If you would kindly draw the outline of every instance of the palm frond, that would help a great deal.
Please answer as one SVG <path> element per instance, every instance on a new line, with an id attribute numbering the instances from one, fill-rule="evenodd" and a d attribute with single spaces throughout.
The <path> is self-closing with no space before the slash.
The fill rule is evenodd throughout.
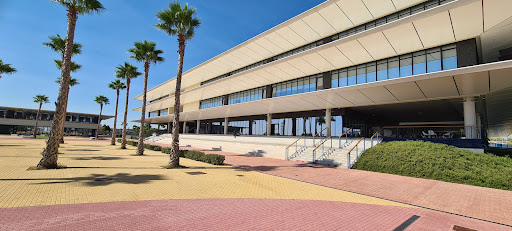
<path id="1" fill-rule="evenodd" d="M 32 102 L 39 103 L 49 103 L 49 97 L 48 97 L 45 95 L 35 95 L 37 96 L 33 97 L 34 101 Z"/>
<path id="2" fill-rule="evenodd" d="M 189 8 L 187 3 L 182 9 L 182 7 L 179 2 L 174 2 L 169 4 L 169 8 L 161 11 L 157 12 L 156 16 L 161 22 L 155 25 L 156 28 L 163 31 L 171 36 L 182 35 L 187 40 L 192 39 L 195 33 L 194 31 L 201 23 L 200 19 L 196 18 L 195 15 L 196 9 Z"/>
<path id="3" fill-rule="evenodd" d="M 105 10 L 105 9 L 101 3 L 97 0 L 51 0 L 54 2 L 59 3 L 63 6 L 69 9 L 74 7 L 77 13 L 78 14 L 83 15 L 87 14 L 100 13 Z"/>
<path id="4" fill-rule="evenodd" d="M 18 71 L 15 68 L 11 67 L 11 64 L 3 64 L 3 62 L 0 58 L 0 77 L 1 79 L 1 74 L 12 74 L 16 72 Z"/>
<path id="5" fill-rule="evenodd" d="M 94 100 L 97 103 L 103 105 L 109 104 L 110 103 L 108 98 L 102 95 L 98 95 L 100 96 L 96 96 Z"/>
<path id="6" fill-rule="evenodd" d="M 135 47 L 128 50 L 128 52 L 132 53 L 133 54 L 129 57 L 141 62 L 148 62 L 152 63 L 163 62 L 164 58 L 160 56 L 163 52 L 162 50 L 156 49 L 156 43 L 145 40 L 146 41 L 140 42 L 135 42 L 134 45 Z"/>
<path id="7" fill-rule="evenodd" d="M 116 79 L 116 80 L 109 83 L 108 87 L 115 90 L 121 90 L 126 89 L 126 87 L 125 83 L 121 81 L 118 79 Z"/>
<path id="8" fill-rule="evenodd" d="M 78 64 L 73 61 L 71 63 L 71 68 L 70 66 L 71 72 L 75 72 L 81 69 L 82 67 L 82 65 Z M 62 61 L 60 60 L 54 60 L 54 62 L 55 62 L 58 69 L 61 70 L 62 68 Z"/>
<path id="9" fill-rule="evenodd" d="M 48 47 L 53 51 L 57 52 L 62 55 L 65 51 L 65 47 L 66 39 L 61 37 L 58 33 L 56 36 L 50 36 L 48 37 L 50 41 L 48 42 L 44 42 L 43 45 Z M 72 53 L 75 54 L 81 54 L 83 45 L 82 45 L 78 43 L 74 43 L 73 45 L 73 49 Z"/>

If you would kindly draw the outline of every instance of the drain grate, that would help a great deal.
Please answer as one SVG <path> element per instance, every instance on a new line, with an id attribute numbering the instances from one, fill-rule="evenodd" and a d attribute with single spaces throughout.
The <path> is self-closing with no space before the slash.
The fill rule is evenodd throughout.
<path id="1" fill-rule="evenodd" d="M 199 171 L 195 172 L 186 172 L 187 174 L 192 175 L 198 175 L 207 174 L 207 173 Z"/>

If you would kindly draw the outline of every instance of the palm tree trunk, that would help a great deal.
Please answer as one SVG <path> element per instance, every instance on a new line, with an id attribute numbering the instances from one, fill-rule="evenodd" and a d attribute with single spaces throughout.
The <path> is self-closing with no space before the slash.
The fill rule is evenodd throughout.
<path id="1" fill-rule="evenodd" d="M 63 129 L 61 129 L 60 125 L 66 117 L 66 110 L 67 98 L 65 93 L 69 86 L 70 73 L 71 69 L 71 60 L 74 40 L 74 36 L 77 18 L 77 12 L 75 7 L 70 6 L 67 13 L 68 21 L 68 25 L 64 57 L 61 73 L 60 85 L 58 98 L 56 104 L 56 108 L 49 138 L 46 147 L 42 153 L 42 158 L 38 164 L 38 167 L 45 168 L 58 168 L 58 154 L 59 142 L 58 138 L 62 135 Z"/>
<path id="2" fill-rule="evenodd" d="M 98 121 L 98 123 L 96 135 L 95 137 L 97 141 L 99 135 L 101 122 L 101 118 L 102 112 L 103 104 L 100 104 L 100 111 Z"/>
<path id="3" fill-rule="evenodd" d="M 126 92 L 126 100 L 125 105 L 124 120 L 123 125 L 122 138 L 121 149 L 126 149 L 126 144 L 127 128 L 126 130 L 127 124 L 127 115 L 129 98 L 130 80 L 130 78 L 127 78 L 127 84 L 126 82 L 127 87 Z"/>
<path id="4" fill-rule="evenodd" d="M 38 126 L 39 117 L 40 115 L 40 111 L 42 107 L 43 102 L 40 102 L 39 110 L 38 111 L 36 116 L 36 120 L 34 130 L 33 137 L 36 138 Z"/>
<path id="5" fill-rule="evenodd" d="M 63 139 L 65 128 L 65 120 L 66 119 L 62 120 L 61 125 L 60 124 L 61 128 L 59 128 L 63 131 L 60 135 L 59 138 L 59 142 L 60 144 L 64 144 L 64 139 Z M 65 116 L 67 112 L 67 107 L 69 95 L 70 88 L 69 86 L 65 92 L 64 91 L 65 97 L 65 99 L 64 112 Z"/>
<path id="6" fill-rule="evenodd" d="M 142 106 L 141 123 L 139 134 L 139 138 L 136 155 L 142 155 L 144 154 L 144 150 L 143 143 L 144 139 L 145 127 L 144 129 L 145 123 L 146 101 L 147 86 L 149 67 L 149 62 L 146 61 L 144 65 L 145 72 L 144 77 L 143 102 Z"/>
<path id="7" fill-rule="evenodd" d="M 178 66 L 178 70 L 176 80 L 175 100 L 174 109 L 173 127 L 172 136 L 172 143 L 169 164 L 171 168 L 175 168 L 179 167 L 179 123 L 180 105 L 181 85 L 183 66 L 183 61 L 185 50 L 185 37 L 181 33 L 178 37 L 179 49 L 178 51 L 179 55 Z"/>
<path id="8" fill-rule="evenodd" d="M 112 133 L 111 145 L 115 145 L 116 143 L 116 139 L 115 141 L 116 135 L 116 128 L 117 120 L 118 110 L 118 106 L 120 90 L 118 88 L 117 90 L 117 96 L 116 100 L 115 117 L 113 129 L 114 127 L 114 129 Z"/>

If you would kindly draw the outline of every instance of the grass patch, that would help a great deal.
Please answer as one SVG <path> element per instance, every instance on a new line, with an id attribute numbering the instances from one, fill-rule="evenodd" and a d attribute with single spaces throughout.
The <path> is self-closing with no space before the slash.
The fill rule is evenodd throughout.
<path id="1" fill-rule="evenodd" d="M 487 153 L 477 153 L 442 144 L 419 141 L 396 141 L 383 143 L 365 151 L 352 168 L 355 169 L 385 173 L 457 183 L 485 187 L 508 190 L 512 190 L 512 158 L 502 157 Z"/>
<path id="2" fill-rule="evenodd" d="M 50 137 L 46 136 L 38 135 L 37 134 L 36 139 L 47 139 Z"/>

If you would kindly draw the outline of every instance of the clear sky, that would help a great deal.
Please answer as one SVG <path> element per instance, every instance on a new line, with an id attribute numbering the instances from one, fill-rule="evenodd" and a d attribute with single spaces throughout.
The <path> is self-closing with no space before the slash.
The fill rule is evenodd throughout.
<path id="1" fill-rule="evenodd" d="M 169 0 L 100 0 L 106 9 L 102 14 L 79 16 L 76 28 L 75 41 L 83 45 L 82 54 L 73 57 L 74 61 L 84 66 L 79 72 L 71 74 L 81 83 L 71 88 L 68 105 L 68 112 L 99 113 L 99 106 L 92 101 L 96 95 L 106 95 L 112 103 L 104 108 L 104 114 L 114 115 L 116 93 L 107 87 L 108 83 L 115 79 L 115 67 L 127 61 L 138 66 L 143 73 L 142 65 L 130 59 L 126 50 L 132 47 L 134 42 L 144 40 L 155 41 L 158 48 L 164 51 L 165 62 L 149 68 L 148 90 L 165 81 L 175 77 L 177 68 L 177 44 L 176 37 L 171 37 L 153 27 L 158 22 L 155 13 L 168 7 Z M 67 26 L 66 9 L 50 0 L 0 0 L 0 59 L 16 68 L 18 72 L 12 75 L 3 75 L 0 81 L 0 106 L 28 108 L 38 108 L 31 98 L 39 93 L 49 96 L 52 103 L 42 106 L 47 110 L 55 110 L 54 102 L 58 94 L 58 84 L 54 82 L 61 74 L 52 61 L 61 57 L 41 43 L 49 41 L 48 36 L 59 34 L 65 38 Z M 323 2 L 325 0 L 260 0 L 256 1 L 242 0 L 197 0 L 185 1 L 181 0 L 181 4 L 188 3 L 192 7 L 197 8 L 197 15 L 203 22 L 196 32 L 196 36 L 187 44 L 183 70 L 188 70 L 229 49 Z M 132 81 L 131 87 L 128 117 L 129 121 L 140 119 L 140 113 L 130 110 L 141 105 L 141 101 L 131 100 L 143 91 L 143 76 Z M 124 113 L 124 97 L 120 97 L 120 105 L 119 114 Z M 103 122 L 112 126 L 113 118 Z"/>

